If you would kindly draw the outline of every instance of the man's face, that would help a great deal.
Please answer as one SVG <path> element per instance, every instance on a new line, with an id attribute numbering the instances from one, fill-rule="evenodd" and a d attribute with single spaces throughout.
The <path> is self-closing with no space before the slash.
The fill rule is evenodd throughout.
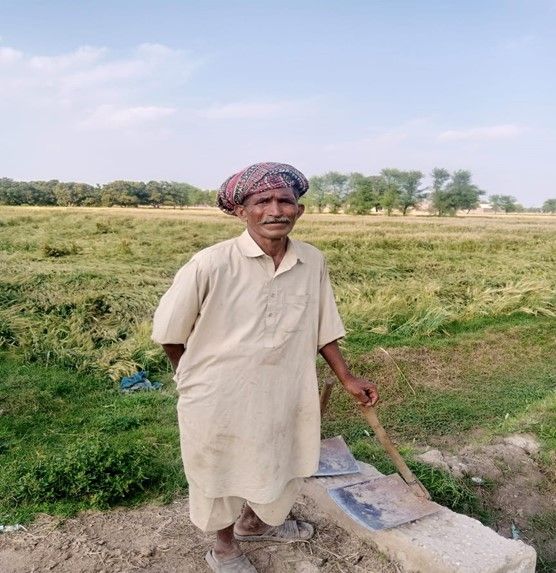
<path id="1" fill-rule="evenodd" d="M 242 205 L 235 206 L 235 214 L 245 222 L 251 233 L 265 239 L 279 239 L 287 236 L 294 226 L 296 221 L 304 213 L 304 206 L 298 204 L 296 196 L 291 188 L 281 188 L 258 193 L 247 198 Z"/>

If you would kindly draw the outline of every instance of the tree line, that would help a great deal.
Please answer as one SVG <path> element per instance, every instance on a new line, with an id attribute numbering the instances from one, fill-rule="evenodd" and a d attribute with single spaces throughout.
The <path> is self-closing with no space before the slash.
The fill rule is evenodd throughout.
<path id="1" fill-rule="evenodd" d="M 119 180 L 102 185 L 94 186 L 86 183 L 64 182 L 56 180 L 23 182 L 2 177 L 0 181 L 0 204 L 13 205 L 62 206 L 122 206 L 127 207 L 150 206 L 156 208 L 167 206 L 179 208 L 195 205 L 214 205 L 216 200 L 216 191 L 202 190 L 188 183 L 159 181 L 140 182 Z"/>
<path id="2" fill-rule="evenodd" d="M 451 173 L 444 168 L 434 168 L 431 174 L 432 183 L 428 188 L 423 185 L 424 174 L 419 170 L 384 169 L 377 175 L 364 175 L 358 172 L 347 174 L 333 171 L 320 175 L 311 177 L 309 189 L 303 201 L 311 212 L 320 212 L 366 214 L 383 211 L 389 216 L 395 210 L 405 215 L 413 209 L 421 207 L 441 216 L 454 215 L 459 211 L 470 211 L 478 207 L 485 192 L 473 183 L 471 172 L 466 170 L 457 170 Z M 139 182 L 119 180 L 101 185 L 53 180 L 23 182 L 1 177 L 0 182 L 0 204 L 14 205 L 63 206 L 113 206 L 136 207 L 142 206 L 183 208 L 190 206 L 215 206 L 217 190 L 203 190 L 188 183 L 160 181 Z M 556 199 L 548 199 L 541 208 L 524 209 L 511 195 L 492 195 L 488 198 L 491 208 L 496 212 L 520 212 L 524 211 L 556 213 Z"/>
<path id="3" fill-rule="evenodd" d="M 479 207 L 481 199 L 486 192 L 473 183 L 471 171 L 457 170 L 452 173 L 442 168 L 434 168 L 431 174 L 432 183 L 428 188 L 423 185 L 424 174 L 420 171 L 405 171 L 397 169 L 384 169 L 377 175 L 364 175 L 360 173 L 345 174 L 337 172 L 331 172 L 311 178 L 309 191 L 304 201 L 310 209 L 319 212 L 336 212 L 341 211 L 360 214 L 383 211 L 390 215 L 395 209 L 405 215 L 412 209 L 423 207 L 440 216 L 454 215 L 459 211 L 470 211 Z M 541 212 L 540 208 L 525 209 L 512 195 L 492 195 L 488 198 L 491 208 L 496 212 L 521 212 L 526 211 Z M 556 213 L 556 199 L 549 199 L 543 205 L 542 212 Z"/>

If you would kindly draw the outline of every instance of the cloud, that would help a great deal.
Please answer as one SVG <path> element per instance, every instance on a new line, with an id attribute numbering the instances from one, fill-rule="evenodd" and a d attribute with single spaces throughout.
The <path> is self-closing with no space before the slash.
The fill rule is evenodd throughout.
<path id="1" fill-rule="evenodd" d="M 438 135 L 438 139 L 442 141 L 488 141 L 492 140 L 513 138 L 524 132 L 523 128 L 513 124 L 503 124 L 499 125 L 480 127 L 458 130 L 450 130 L 442 132 Z"/>
<path id="2" fill-rule="evenodd" d="M 72 52 L 55 56 L 35 56 L 29 58 L 29 65 L 34 71 L 50 73 L 57 72 L 61 72 L 68 69 L 77 68 L 94 64 L 107 54 L 107 49 L 103 48 L 87 46 L 83 46 Z"/>
<path id="3" fill-rule="evenodd" d="M 235 102 L 219 105 L 214 105 L 202 110 L 198 110 L 197 114 L 201 117 L 213 120 L 262 119 L 273 118 L 301 111 L 305 106 L 306 102 L 284 101 L 276 101 L 274 102 Z"/>
<path id="4" fill-rule="evenodd" d="M 11 47 L 0 47 L 0 65 L 5 64 L 11 64 L 18 61 L 23 57 L 23 53 Z"/>
<path id="5" fill-rule="evenodd" d="M 109 105 L 104 105 L 99 107 L 79 125 L 86 129 L 110 129 L 129 128 L 156 123 L 174 114 L 176 110 L 170 107 L 150 106 L 122 107 L 117 107 Z"/>
<path id="6" fill-rule="evenodd" d="M 396 126 L 385 127 L 371 130 L 371 134 L 365 137 L 351 140 L 328 143 L 323 148 L 328 151 L 345 150 L 364 150 L 371 151 L 377 148 L 387 148 L 396 149 L 404 142 L 417 139 L 430 131 L 430 119 L 426 117 L 417 117 L 406 121 Z"/>
<path id="7" fill-rule="evenodd" d="M 48 100 L 53 106 L 58 102 L 73 103 L 77 106 L 85 104 L 90 109 L 92 101 L 98 105 L 119 103 L 139 91 L 146 91 L 147 87 L 156 85 L 161 78 L 171 81 L 182 82 L 200 65 L 200 61 L 179 50 L 160 44 L 142 44 L 124 52 L 115 52 L 104 47 L 92 46 L 82 46 L 70 52 L 53 55 L 27 55 L 12 47 L 0 47 L 0 90 L 14 100 L 24 99 L 31 103 L 38 102 L 42 105 Z"/>

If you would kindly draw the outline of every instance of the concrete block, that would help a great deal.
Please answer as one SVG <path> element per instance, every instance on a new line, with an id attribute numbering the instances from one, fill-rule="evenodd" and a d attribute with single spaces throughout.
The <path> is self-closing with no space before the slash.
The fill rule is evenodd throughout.
<path id="1" fill-rule="evenodd" d="M 309 478 L 305 480 L 303 494 L 315 503 L 339 526 L 373 545 L 378 550 L 402 565 L 407 573 L 535 573 L 536 551 L 521 541 L 506 539 L 474 519 L 442 507 L 437 513 L 388 530 L 372 531 L 360 525 L 347 516 L 336 504 L 328 494 L 327 489 L 351 484 L 383 475 L 370 465 L 360 463 L 360 474 L 327 478 Z"/>

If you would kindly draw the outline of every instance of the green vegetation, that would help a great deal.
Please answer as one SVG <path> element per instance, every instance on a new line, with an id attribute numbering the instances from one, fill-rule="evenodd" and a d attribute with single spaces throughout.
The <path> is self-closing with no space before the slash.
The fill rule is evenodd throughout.
<path id="1" fill-rule="evenodd" d="M 187 487 L 181 472 L 173 386 L 167 363 L 160 349 L 150 342 L 150 321 L 154 308 L 177 270 L 197 250 L 240 233 L 241 223 L 213 210 L 25 208 L 6 207 L 0 216 L 0 326 L 0 523 L 27 520 L 39 511 L 68 513 L 84 508 L 136 502 L 149 498 L 167 499 Z M 483 437 L 512 430 L 536 433 L 543 445 L 541 459 L 547 472 L 555 471 L 556 278 L 554 249 L 556 221 L 549 217 L 460 218 L 455 219 L 330 215 L 304 216 L 294 234 L 325 251 L 339 305 L 349 333 L 342 343 L 355 371 L 378 381 L 381 391 L 380 419 L 401 445 L 412 467 L 438 501 L 486 520 L 490 519 L 473 486 L 412 461 L 416 445 L 462 444 L 479 431 Z M 359 456 L 388 471 L 390 466 L 349 397 L 336 388 L 322 428 L 326 437 L 341 433 Z M 142 368 L 164 382 L 163 391 L 123 396 L 117 390 L 118 379 Z M 321 380 L 330 375 L 323 363 L 318 362 Z"/>
<path id="2" fill-rule="evenodd" d="M 213 205 L 216 197 L 215 191 L 204 191 L 187 183 L 160 181 L 141 182 L 118 180 L 102 185 L 93 186 L 85 183 L 51 181 L 17 181 L 7 178 L 0 178 L 0 204 L 14 205 L 61 206 L 67 207 L 74 206 L 101 206 L 110 207 L 115 205 L 132 207 L 145 206 L 156 208 L 167 206 L 183 208 L 192 205 Z"/>
<path id="3" fill-rule="evenodd" d="M 472 174 L 465 170 L 458 170 L 450 174 L 446 169 L 435 168 L 431 175 L 433 183 L 430 189 L 422 186 L 424 175 L 421 171 L 404 171 L 392 168 L 382 169 L 378 175 L 366 175 L 356 172 L 348 174 L 336 172 L 330 172 L 311 178 L 309 191 L 305 197 L 305 203 L 310 211 L 336 213 L 340 211 L 359 215 L 382 211 L 390 215 L 396 210 L 405 215 L 415 208 L 427 208 L 439 215 L 454 215 L 459 211 L 468 211 L 479 207 L 481 195 L 485 193 L 471 182 Z M 201 206 L 214 205 L 216 200 L 216 190 L 202 190 L 185 182 L 151 181 L 146 182 L 119 180 L 95 186 L 84 183 L 51 181 L 15 181 L 5 177 L 0 179 L 0 204 L 8 205 L 84 207 L 105 206 L 137 207 L 144 206 L 155 208 L 165 207 L 182 208 L 190 206 Z M 526 211 L 514 198 L 507 195 L 490 195 L 489 200 L 493 210 L 508 213 Z M 538 207 L 527 209 L 532 212 L 554 213 L 556 209 L 556 199 L 548 199 L 543 205 L 542 210 Z M 431 199 L 427 205 L 423 203 L 426 198 Z"/>
<path id="4" fill-rule="evenodd" d="M 19 357 L 4 353 L 0 357 L 0 460 L 0 523 L 12 523 L 30 520 L 37 512 L 68 514 L 86 508 L 105 508 L 112 504 L 136 503 L 147 497 L 159 496 L 163 500 L 183 490 L 186 485 L 179 456 L 178 437 L 174 395 L 170 384 L 161 392 L 121 395 L 108 380 L 103 383 L 65 369 L 27 364 Z"/>
<path id="5" fill-rule="evenodd" d="M 150 342 L 150 318 L 160 296 L 168 286 L 176 270 L 197 250 L 238 233 L 242 227 L 235 219 L 209 211 L 178 212 L 151 210 L 124 211 L 112 210 L 19 209 L 5 208 L 0 229 L 0 246 L 7 271 L 0 280 L 0 345 L 16 348 L 27 360 L 47 364 L 57 364 L 115 380 L 138 367 L 154 371 L 165 368 L 163 353 Z M 424 219 L 385 220 L 381 217 L 308 216 L 300 223 L 296 236 L 321 248 L 327 256 L 341 311 L 350 333 L 347 347 L 364 351 L 377 344 L 409 344 L 426 339 L 442 339 L 483 319 L 486 323 L 525 315 L 554 317 L 555 311 L 555 275 L 549 268 L 554 256 L 551 249 L 555 228 L 547 219 L 491 221 L 482 218 L 459 221 Z"/>

